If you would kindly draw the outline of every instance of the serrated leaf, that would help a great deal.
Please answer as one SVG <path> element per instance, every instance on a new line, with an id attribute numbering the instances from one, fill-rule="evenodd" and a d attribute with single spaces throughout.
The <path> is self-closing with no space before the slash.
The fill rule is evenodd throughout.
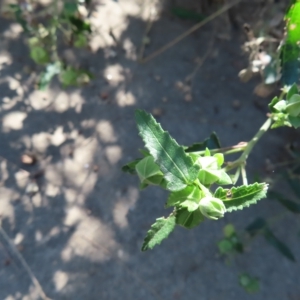
<path id="1" fill-rule="evenodd" d="M 218 137 L 216 133 L 214 132 L 213 131 L 209 138 L 205 139 L 204 141 L 200 143 L 196 143 L 191 146 L 187 147 L 185 150 L 185 152 L 192 152 L 205 151 L 206 149 L 207 148 L 211 150 L 213 149 L 217 149 L 221 148 L 220 142 Z"/>
<path id="2" fill-rule="evenodd" d="M 289 210 L 294 213 L 300 213 L 300 204 L 297 203 L 288 199 L 281 194 L 277 192 L 273 191 L 269 191 L 268 193 L 268 197 L 270 198 L 274 198 L 275 199 L 285 207 Z"/>
<path id="3" fill-rule="evenodd" d="M 268 228 L 266 228 L 264 232 L 264 236 L 267 242 L 280 252 L 283 255 L 290 260 L 294 262 L 296 261 L 296 260 L 293 254 L 289 248 L 274 235 L 272 231 Z"/>
<path id="4" fill-rule="evenodd" d="M 176 219 L 174 215 L 172 215 L 167 218 L 162 217 L 155 220 L 157 221 L 152 225 L 145 238 L 141 250 L 144 251 L 151 249 L 155 248 L 154 247 L 162 242 L 162 240 L 166 239 L 169 235 L 174 229 L 176 224 Z"/>
<path id="5" fill-rule="evenodd" d="M 176 215 L 176 224 L 180 225 L 188 229 L 191 229 L 203 222 L 205 218 L 204 217 L 198 208 L 196 211 L 190 212 L 187 209 L 183 208 L 179 210 L 177 210 Z"/>
<path id="6" fill-rule="evenodd" d="M 214 197 L 218 198 L 222 200 L 228 212 L 231 212 L 236 210 L 240 210 L 253 204 L 256 204 L 258 200 L 266 197 L 266 193 L 268 187 L 266 183 L 253 183 L 255 184 L 245 186 L 235 187 L 228 189 L 224 189 L 220 187 L 215 191 Z"/>
<path id="7" fill-rule="evenodd" d="M 137 159 L 135 160 L 134 160 L 128 163 L 121 168 L 123 172 L 131 174 L 136 174 L 136 170 L 135 168 L 137 164 L 137 163 L 141 161 L 141 159 Z"/>
<path id="8" fill-rule="evenodd" d="M 180 191 L 170 193 L 166 205 L 166 207 L 175 206 L 187 200 L 194 201 L 192 202 L 199 203 L 199 201 L 203 196 L 201 190 L 196 186 L 187 186 L 186 188 Z"/>
<path id="9" fill-rule="evenodd" d="M 135 114 L 136 120 L 140 135 L 144 141 L 146 147 L 149 151 L 165 176 L 165 178 L 168 182 L 167 188 L 172 191 L 177 191 L 182 189 L 193 182 L 197 177 L 200 168 L 196 165 L 194 165 L 192 159 L 184 151 L 183 147 L 178 145 L 178 143 L 170 136 L 168 132 L 164 131 L 151 115 L 141 110 L 137 110 Z"/>
<path id="10" fill-rule="evenodd" d="M 223 165 L 224 161 L 224 154 L 222 153 L 218 153 L 214 154 L 214 156 L 217 160 L 218 167 L 221 167 Z"/>
<path id="11" fill-rule="evenodd" d="M 299 76 L 300 62 L 299 63 L 300 50 L 299 44 L 300 38 L 300 2 L 297 0 L 292 3 L 285 17 L 286 23 L 286 37 L 284 45 L 282 47 L 281 54 L 282 80 L 285 85 L 290 86 L 299 81 Z"/>

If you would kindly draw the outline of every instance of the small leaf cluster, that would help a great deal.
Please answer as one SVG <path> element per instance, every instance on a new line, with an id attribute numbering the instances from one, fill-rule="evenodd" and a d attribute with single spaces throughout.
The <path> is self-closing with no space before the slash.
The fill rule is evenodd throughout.
<path id="1" fill-rule="evenodd" d="M 238 187 L 224 188 L 220 186 L 227 185 L 233 185 L 231 175 L 227 173 L 224 167 L 224 155 L 215 151 L 213 153 L 207 148 L 203 151 L 191 151 L 192 147 L 185 147 L 180 145 L 172 138 L 168 132 L 164 131 L 161 127 L 151 115 L 141 110 L 136 110 L 136 120 L 139 132 L 145 144 L 147 151 L 142 152 L 145 157 L 132 161 L 123 167 L 123 171 L 133 174 L 137 174 L 141 182 L 140 187 L 143 189 L 150 185 L 155 185 L 167 190 L 170 192 L 165 207 L 167 208 L 171 207 L 174 209 L 168 218 L 158 218 L 149 231 L 144 241 L 142 248 L 143 251 L 151 249 L 158 244 L 169 235 L 176 225 L 180 225 L 188 229 L 190 229 L 198 225 L 206 219 L 217 220 L 223 217 L 225 213 L 241 209 L 255 203 L 266 196 L 267 185 L 263 183 L 260 184 L 244 185 Z"/>
<path id="2" fill-rule="evenodd" d="M 19 4 L 9 4 L 9 11 L 19 23 L 28 37 L 27 41 L 30 57 L 36 64 L 40 66 L 43 70 L 40 74 L 37 85 L 39 89 L 43 90 L 47 88 L 53 78 L 57 75 L 63 87 L 74 86 L 79 86 L 89 82 L 92 77 L 91 73 L 65 64 L 58 54 L 58 49 L 61 45 L 62 39 L 66 45 L 78 48 L 88 47 L 88 36 L 92 31 L 90 25 L 80 13 L 79 9 L 85 1 L 74 0 L 66 1 L 57 1 L 52 2 L 49 7 L 47 7 L 42 10 L 29 4 L 25 5 Z"/>
<path id="3" fill-rule="evenodd" d="M 277 97 L 273 98 L 273 99 L 269 105 L 272 114 L 272 118 L 274 121 L 272 128 L 282 127 L 283 126 L 287 126 L 291 127 L 292 126 L 296 128 L 300 127 L 300 97 L 297 85 L 293 84 L 292 86 L 287 89 L 286 99 L 281 99 Z"/>

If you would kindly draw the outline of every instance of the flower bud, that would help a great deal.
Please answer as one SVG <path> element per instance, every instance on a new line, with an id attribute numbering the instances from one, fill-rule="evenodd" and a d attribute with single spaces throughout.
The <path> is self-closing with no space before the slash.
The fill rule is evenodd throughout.
<path id="1" fill-rule="evenodd" d="M 205 197 L 200 200 L 199 207 L 202 214 L 206 217 L 210 219 L 216 220 L 224 216 L 225 211 L 226 213 L 226 208 L 224 204 L 220 199 L 211 197 Z"/>

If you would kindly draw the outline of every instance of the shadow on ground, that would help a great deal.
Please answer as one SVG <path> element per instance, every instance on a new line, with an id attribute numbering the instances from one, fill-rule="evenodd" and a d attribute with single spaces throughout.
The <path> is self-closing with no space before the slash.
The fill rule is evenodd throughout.
<path id="1" fill-rule="evenodd" d="M 166 193 L 154 188 L 139 192 L 137 179 L 120 172 L 121 166 L 139 155 L 138 149 L 143 147 L 134 122 L 134 109 L 140 108 L 153 112 L 162 124 L 180 143 L 189 144 L 202 140 L 215 130 L 227 146 L 250 139 L 265 119 L 268 103 L 251 94 L 255 83 L 243 84 L 237 80 L 237 73 L 247 63 L 239 50 L 243 37 L 240 31 L 229 30 L 230 40 L 216 38 L 209 57 L 195 77 L 192 89 L 185 83 L 185 78 L 195 70 L 195 58 L 205 55 L 215 24 L 208 25 L 147 64 L 141 65 L 136 62 L 146 23 L 138 3 L 124 0 L 118 3 L 103 0 L 93 22 L 103 25 L 101 34 L 92 41 L 91 52 L 63 53 L 73 61 L 80 61 L 95 74 L 95 80 L 87 87 L 62 90 L 55 81 L 46 92 L 33 90 L 36 76 L 18 27 L 15 23 L 1 19 L 0 80 L 1 97 L 0 116 L 1 120 L 0 165 L 0 210 L 3 227 L 32 270 L 48 297 L 55 299 L 169 299 L 251 299 L 238 285 L 238 273 L 245 271 L 261 278 L 262 288 L 256 299 L 298 299 L 300 292 L 298 284 L 291 278 L 298 278 L 299 268 L 257 241 L 249 252 L 229 267 L 217 253 L 216 242 L 222 237 L 221 228 L 229 221 L 243 227 L 260 214 L 271 215 L 281 210 L 276 204 L 265 201 L 243 212 L 230 215 L 220 222 L 207 222 L 192 232 L 179 228 L 161 246 L 149 253 L 141 253 L 140 248 L 146 232 L 155 219 L 169 213 L 163 209 Z M 39 293 L 16 255 L 2 237 L 0 241 L 0 298 L 8 300 L 21 299 L 40 299 Z M 186 30 L 192 24 L 175 20 L 167 15 L 153 22 L 150 44 L 146 50 L 147 55 Z M 264 158 L 275 159 L 281 151 L 282 139 L 277 133 L 271 133 L 258 146 L 249 163 L 250 174 L 263 173 Z M 20 156 L 26 152 L 34 153 L 38 162 L 33 166 L 21 165 Z M 286 237 L 295 250 L 300 247 L 293 237 Z M 106 52 L 113 49 L 116 53 L 116 58 L 106 58 Z M 114 43 L 107 30 L 113 30 L 118 42 Z M 279 227 L 278 233 L 284 236 L 286 231 Z M 108 16 L 104 25 L 100 21 L 103 16 Z M 241 103 L 238 108 L 232 104 L 237 100 Z M 292 219 L 286 226 L 296 226 Z"/>

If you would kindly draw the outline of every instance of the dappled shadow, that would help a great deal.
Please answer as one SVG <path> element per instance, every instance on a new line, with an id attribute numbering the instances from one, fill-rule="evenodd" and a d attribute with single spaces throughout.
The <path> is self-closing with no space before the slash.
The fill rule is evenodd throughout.
<path id="1" fill-rule="evenodd" d="M 55 81 L 47 92 L 35 91 L 34 76 L 26 71 L 33 68 L 20 34 L 14 38 L 6 37 L 4 46 L 0 50 L 1 127 L 0 156 L 0 211 L 3 227 L 34 273 L 48 296 L 53 299 L 171 299 L 186 299 L 201 295 L 208 299 L 236 299 L 250 299 L 237 285 L 238 266 L 228 269 L 220 259 L 216 259 L 215 241 L 221 237 L 220 231 L 225 221 L 204 223 L 202 227 L 191 231 L 178 228 L 170 239 L 164 242 L 157 250 L 143 255 L 139 250 L 146 232 L 156 217 L 168 214 L 163 208 L 167 193 L 153 187 L 142 193 L 138 190 L 137 178 L 120 173 L 121 166 L 139 155 L 138 149 L 143 147 L 134 123 L 134 109 L 141 108 L 153 112 L 162 124 L 180 143 L 187 144 L 202 140 L 214 130 L 230 145 L 249 139 L 264 120 L 267 109 L 266 102 L 259 111 L 253 105 L 253 83 L 245 85 L 237 82 L 237 73 L 245 61 L 240 52 L 241 32 L 230 29 L 231 40 L 216 39 L 210 56 L 196 75 L 191 93 L 193 101 L 186 101 L 183 87 L 185 79 L 195 69 L 195 58 L 203 56 L 214 25 L 208 25 L 147 64 L 141 65 L 137 61 L 147 19 L 142 17 L 137 2 L 127 1 L 102 3 L 94 22 L 102 28 L 101 34 L 92 39 L 90 52 L 77 51 L 65 54 L 72 61 L 79 61 L 96 76 L 89 86 L 62 90 Z M 1 237 L 0 242 L 0 298 L 8 300 L 19 299 L 39 299 L 38 291 L 33 285 L 23 267 L 5 240 Z M 175 20 L 167 15 L 153 22 L 149 44 L 145 51 L 147 55 L 185 31 L 191 23 Z M 266 146 L 271 143 L 277 148 L 283 142 L 281 137 L 271 133 L 253 155 L 251 164 L 254 171 L 263 172 L 263 157 L 274 158 L 279 154 Z M 268 259 L 252 255 L 251 262 L 244 262 L 246 270 L 256 272 L 256 265 L 261 265 L 261 273 L 269 274 L 277 255 L 263 250 Z M 280 271 L 269 276 L 266 283 L 277 297 L 286 298 L 286 291 L 282 285 L 273 286 L 279 279 L 278 274 L 283 273 L 295 276 L 296 272 L 290 265 L 282 264 Z M 263 203 L 258 207 L 235 217 L 227 216 L 226 221 L 233 220 L 242 227 L 260 211 L 272 214 L 280 208 Z M 30 167 L 21 163 L 21 154 L 32 152 L 38 161 Z M 1 33 L 10 31 L 12 22 L 2 21 Z M 241 104 L 238 112 L 231 104 L 237 98 Z M 117 56 L 106 56 L 112 49 Z M 287 285 L 299 292 L 294 283 Z M 112 30 L 117 42 L 108 33 Z M 107 14 L 107 20 L 100 19 Z"/>

